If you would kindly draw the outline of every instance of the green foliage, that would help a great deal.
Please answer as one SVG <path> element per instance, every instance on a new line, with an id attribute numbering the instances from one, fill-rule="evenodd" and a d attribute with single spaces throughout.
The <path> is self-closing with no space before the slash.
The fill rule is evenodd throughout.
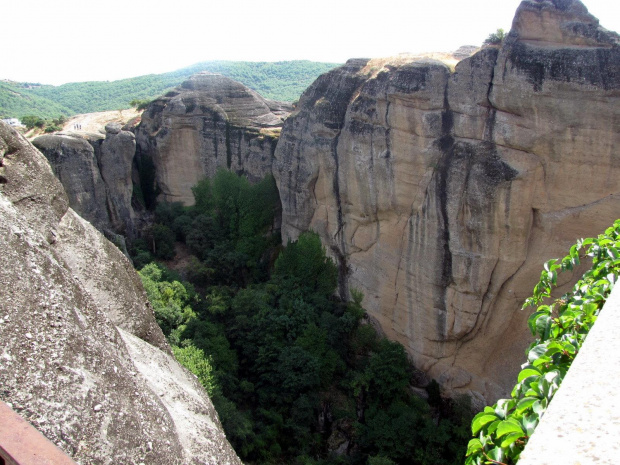
<path id="1" fill-rule="evenodd" d="M 181 364 L 187 368 L 198 377 L 198 379 L 205 388 L 209 395 L 213 397 L 216 393 L 217 385 L 216 381 L 214 380 L 213 371 L 210 358 L 206 356 L 203 350 L 197 348 L 191 343 L 184 347 L 172 346 L 172 350 L 175 357 Z"/>
<path id="2" fill-rule="evenodd" d="M 160 258 L 164 260 L 168 260 L 173 258 L 175 254 L 174 248 L 175 236 L 174 232 L 167 226 L 157 223 L 152 226 L 150 233 L 153 245 L 152 252 L 155 257 Z"/>
<path id="3" fill-rule="evenodd" d="M 184 214 L 176 216 L 171 224 L 179 239 L 184 237 L 188 246 L 202 264 L 192 263 L 192 278 L 196 284 L 201 286 L 219 283 L 229 285 L 235 283 L 241 285 L 265 275 L 269 257 L 264 254 L 279 241 L 279 236 L 272 231 L 275 212 L 279 206 L 279 198 L 273 177 L 269 176 L 257 184 L 251 185 L 247 179 L 225 170 L 219 170 L 213 179 L 205 179 L 192 188 L 196 204 Z"/>
<path id="4" fill-rule="evenodd" d="M 535 339 L 526 352 L 527 360 L 518 376 L 518 381 L 512 391 L 510 399 L 499 400 L 493 407 L 487 407 L 473 418 L 471 427 L 474 438 L 469 441 L 466 464 L 500 463 L 515 464 L 562 381 L 611 291 L 620 273 L 620 220 L 596 238 L 581 240 L 571 247 L 569 254 L 561 260 L 551 260 L 545 263 L 540 279 L 534 288 L 533 296 L 526 300 L 524 307 L 533 306 L 537 309 L 528 319 L 528 325 Z M 584 255 L 592 258 L 592 266 L 567 294 L 558 299 L 551 298 L 552 291 L 557 285 L 558 273 L 574 269 Z"/>
<path id="5" fill-rule="evenodd" d="M 54 124 L 47 126 L 46 125 L 44 132 L 46 133 L 50 133 L 60 131 L 62 128 L 56 125 L 52 125 Z"/>
<path id="6" fill-rule="evenodd" d="M 58 86 L 0 82 L 0 117 L 16 117 L 21 118 L 26 115 L 34 115 L 44 118 L 51 118 L 61 115 L 71 116 L 75 114 L 128 108 L 128 106 L 135 106 L 140 109 L 153 99 L 164 94 L 172 88 L 179 85 L 192 75 L 204 71 L 221 74 L 241 82 L 266 98 L 282 101 L 294 101 L 321 74 L 333 69 L 337 64 L 302 61 L 290 61 L 270 63 L 264 62 L 246 62 L 213 61 L 200 63 L 169 73 L 147 75 L 134 78 L 112 81 L 95 81 L 65 84 Z"/>
<path id="7" fill-rule="evenodd" d="M 306 289 L 324 296 L 329 296 L 334 292 L 337 286 L 337 277 L 338 271 L 336 265 L 326 257 L 318 234 L 311 232 L 306 232 L 301 235 L 296 242 L 290 243 L 276 261 L 274 268 L 274 278 L 282 280 L 287 287 L 294 288 Z"/>
<path id="8" fill-rule="evenodd" d="M 136 108 L 138 111 L 146 109 L 148 106 L 152 101 L 151 99 L 134 99 L 129 102 L 129 106 Z"/>
<path id="9" fill-rule="evenodd" d="M 221 171 L 211 180 L 204 180 L 192 189 L 197 203 L 192 207 L 161 203 L 155 210 L 156 224 L 185 243 L 194 255 L 183 274 L 197 286 L 202 296 L 158 265 L 148 265 L 140 272 L 158 321 L 180 361 L 196 374 L 209 391 L 230 442 L 245 463 L 366 464 L 451 464 L 463 461 L 465 451 L 457 447 L 463 443 L 470 417 L 453 414 L 457 410 L 440 398 L 435 410 L 411 393 L 409 382 L 412 370 L 402 345 L 379 338 L 371 325 L 364 324 L 363 293 L 351 290 L 352 301 L 346 304 L 335 297 L 338 267 L 328 258 L 317 234 L 307 232 L 283 249 L 272 223 L 280 201 L 272 177 L 254 185 L 230 172 Z M 351 446 L 349 455 L 331 457 L 327 454 L 330 432 L 345 431 Z"/>
<path id="10" fill-rule="evenodd" d="M 64 115 L 68 116 L 75 113 L 56 100 L 38 96 L 33 93 L 35 89 L 30 89 L 22 83 L 0 82 L 0 118 L 16 117 L 23 121 L 24 116 L 33 116 L 41 118 L 53 118 L 59 115 Z"/>
<path id="11" fill-rule="evenodd" d="M 506 36 L 506 32 L 502 28 L 498 28 L 495 33 L 491 33 L 483 43 L 483 45 L 498 45 L 502 43 Z"/>
<path id="12" fill-rule="evenodd" d="M 197 298 L 190 289 L 180 282 L 175 280 L 171 282 L 164 279 L 164 270 L 154 262 L 147 265 L 138 272 L 140 276 L 154 311 L 155 317 L 165 336 L 171 339 L 172 343 L 178 343 L 178 330 L 196 317 L 196 315 L 190 305 L 191 301 Z M 176 336 L 173 331 L 177 331 Z"/>
<path id="13" fill-rule="evenodd" d="M 44 133 L 50 133 L 59 131 L 63 128 L 61 127 L 66 120 L 64 116 L 59 117 L 50 121 L 42 118 L 36 115 L 26 115 L 21 118 L 21 122 L 28 130 L 35 128 L 44 129 Z"/>
<path id="14" fill-rule="evenodd" d="M 35 127 L 41 128 L 45 126 L 45 121 L 43 118 L 33 115 L 26 115 L 21 118 L 21 122 L 29 129 L 33 129 Z"/>

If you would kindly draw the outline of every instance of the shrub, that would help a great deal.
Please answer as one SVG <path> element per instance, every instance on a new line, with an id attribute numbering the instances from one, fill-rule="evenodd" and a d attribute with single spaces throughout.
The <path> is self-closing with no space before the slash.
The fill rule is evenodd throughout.
<path id="1" fill-rule="evenodd" d="M 483 45 L 498 45 L 502 43 L 506 36 L 504 29 L 500 28 L 493 33 L 491 33 L 483 43 Z"/>
<path id="2" fill-rule="evenodd" d="M 148 105 L 153 101 L 149 99 L 134 99 L 129 102 L 129 103 L 131 107 L 135 107 L 138 111 L 146 109 Z"/>
<path id="3" fill-rule="evenodd" d="M 151 230 L 153 249 L 153 253 L 155 257 L 167 260 L 174 258 L 175 252 L 174 248 L 175 238 L 175 234 L 169 227 L 159 224 L 154 224 Z"/>
<path id="4" fill-rule="evenodd" d="M 37 116 L 31 115 L 27 115 L 29 116 L 24 116 L 21 118 L 21 122 L 28 128 L 26 129 L 34 129 L 32 128 L 37 127 L 41 128 L 45 125 L 45 121 L 41 118 Z"/>
<path id="5" fill-rule="evenodd" d="M 44 133 L 50 133 L 60 131 L 62 128 L 56 125 L 52 125 L 45 127 Z"/>
<path id="6" fill-rule="evenodd" d="M 526 300 L 524 307 L 537 306 L 536 311 L 528 318 L 528 325 L 535 339 L 526 352 L 527 360 L 518 376 L 518 382 L 513 389 L 510 399 L 501 399 L 493 407 L 487 407 L 472 419 L 472 434 L 477 436 L 469 441 L 466 464 L 501 463 L 510 465 L 516 462 L 562 381 L 609 295 L 620 272 L 620 220 L 616 220 L 613 226 L 600 236 L 579 241 L 570 248 L 569 254 L 561 260 L 554 259 L 547 262 L 531 297 Z M 572 269 L 580 263 L 580 251 L 587 256 L 592 257 L 593 265 L 567 294 L 558 299 L 551 299 L 551 290 L 557 286 L 557 273 Z"/>
<path id="7" fill-rule="evenodd" d="M 185 347 L 172 346 L 172 350 L 175 357 L 179 362 L 195 375 L 211 397 L 214 395 L 217 388 L 217 384 L 214 378 L 211 360 L 202 350 L 197 348 L 194 345 L 190 344 Z"/>

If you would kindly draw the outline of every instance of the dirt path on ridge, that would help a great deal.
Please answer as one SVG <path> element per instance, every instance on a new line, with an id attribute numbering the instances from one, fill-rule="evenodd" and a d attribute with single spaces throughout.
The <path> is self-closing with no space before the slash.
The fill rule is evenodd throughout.
<path id="1" fill-rule="evenodd" d="M 105 125 L 111 122 L 118 122 L 123 125 L 132 119 L 141 115 L 142 111 L 138 111 L 134 108 L 131 109 L 108 111 L 75 115 L 69 118 L 63 127 L 62 132 L 67 134 L 76 133 L 100 133 L 105 134 Z"/>

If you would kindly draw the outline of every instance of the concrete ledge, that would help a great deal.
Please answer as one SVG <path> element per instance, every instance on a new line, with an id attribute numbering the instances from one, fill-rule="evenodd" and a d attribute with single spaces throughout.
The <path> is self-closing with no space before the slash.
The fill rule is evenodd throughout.
<path id="1" fill-rule="evenodd" d="M 587 337 L 579 353 L 522 454 L 518 465 L 562 465 L 617 464 L 620 460 L 620 284 L 614 289 Z"/>

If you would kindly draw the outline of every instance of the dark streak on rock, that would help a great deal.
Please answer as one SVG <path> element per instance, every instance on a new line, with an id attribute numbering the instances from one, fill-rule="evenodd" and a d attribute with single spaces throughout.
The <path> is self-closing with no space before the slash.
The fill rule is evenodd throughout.
<path id="1" fill-rule="evenodd" d="M 508 60 L 517 70 L 521 72 L 532 85 L 535 92 L 542 91 L 543 83 L 548 80 L 594 86 L 605 90 L 620 89 L 620 47 L 583 49 L 573 48 L 547 49 L 532 47 L 517 41 L 510 45 L 508 52 Z"/>
<path id="2" fill-rule="evenodd" d="M 444 109 L 442 113 L 442 136 L 438 142 L 442 155 L 439 161 L 434 175 L 436 178 L 436 195 L 440 210 L 439 214 L 440 223 L 438 226 L 439 231 L 439 236 L 438 240 L 441 244 L 443 251 L 441 277 L 442 294 L 441 303 L 445 306 L 445 296 L 447 288 L 452 282 L 452 257 L 450 249 L 450 236 L 448 212 L 447 206 L 448 202 L 448 178 L 451 161 L 454 151 L 454 138 L 452 134 L 453 126 L 453 115 L 450 109 L 448 98 L 448 86 L 446 85 L 444 92 Z M 437 315 L 437 335 L 441 338 L 445 336 L 446 332 L 446 310 L 444 307 Z"/>

